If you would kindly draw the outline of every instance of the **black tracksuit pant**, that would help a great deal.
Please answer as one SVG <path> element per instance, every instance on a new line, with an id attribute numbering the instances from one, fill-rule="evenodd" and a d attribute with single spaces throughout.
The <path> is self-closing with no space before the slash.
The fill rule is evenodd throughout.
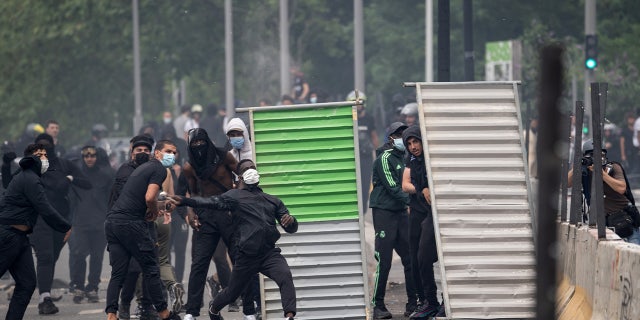
<path id="1" fill-rule="evenodd" d="M 64 239 L 65 234 L 54 230 L 39 216 L 33 229 L 33 233 L 29 236 L 31 244 L 35 251 L 37 266 L 37 281 L 38 289 L 40 294 L 51 291 L 55 269 L 55 265 L 59 257 L 61 251 L 65 244 Z"/>
<path id="2" fill-rule="evenodd" d="M 412 208 L 409 218 L 409 244 L 414 281 L 420 302 L 426 302 L 430 305 L 435 306 L 439 305 L 437 297 L 437 287 L 435 281 L 433 263 L 437 261 L 437 248 L 434 229 L 433 220 L 430 208 L 425 212 Z"/>
<path id="3" fill-rule="evenodd" d="M 403 264 L 408 301 L 416 301 L 417 296 L 413 280 L 409 248 L 408 233 L 408 215 L 406 210 L 396 211 L 391 211 L 378 208 L 372 208 L 372 215 L 375 232 L 375 258 L 377 261 L 377 270 L 375 276 L 375 289 L 372 303 L 376 306 L 384 306 L 384 299 L 386 291 L 386 286 L 392 263 L 393 251 L 394 249 L 400 257 Z"/>
<path id="4" fill-rule="evenodd" d="M 10 226 L 0 225 L 0 278 L 8 270 L 15 281 L 15 287 L 6 316 L 5 320 L 22 320 L 36 286 L 36 274 L 29 239 L 24 232 L 14 229 Z"/>
<path id="5" fill-rule="evenodd" d="M 134 258 L 138 263 L 142 270 L 144 279 L 146 279 L 150 298 L 156 310 L 161 311 L 167 309 L 167 303 L 163 294 L 163 285 L 160 279 L 160 275 L 158 259 L 155 250 L 155 243 L 149 230 L 147 222 L 139 220 L 130 220 L 108 219 L 105 223 L 105 233 L 107 241 L 107 248 L 109 252 L 110 264 L 112 268 L 111 277 L 107 290 L 107 305 L 105 311 L 108 313 L 116 313 L 118 309 L 118 301 L 121 289 L 126 276 L 129 265 L 130 258 Z"/>
<path id="6" fill-rule="evenodd" d="M 106 241 L 104 233 L 104 228 L 86 228 L 76 227 L 72 232 L 70 240 L 70 253 L 69 262 L 70 260 L 71 281 L 77 289 L 88 291 L 96 291 L 100 282 L 104 252 L 106 245 Z M 90 256 L 89 270 L 86 287 L 85 284 L 85 277 L 87 273 L 87 267 L 86 258 Z"/>
<path id="7" fill-rule="evenodd" d="M 256 275 L 259 271 L 277 283 L 280 290 L 282 306 L 285 315 L 290 312 L 296 315 L 296 293 L 290 269 L 286 259 L 281 255 L 279 247 L 266 250 L 261 256 L 246 256 L 240 253 L 236 257 L 231 276 L 229 286 L 223 290 L 213 301 L 210 310 L 214 312 L 218 312 L 227 305 L 237 299 L 249 285 L 253 284 Z M 248 314 L 244 309 L 244 314 Z"/>

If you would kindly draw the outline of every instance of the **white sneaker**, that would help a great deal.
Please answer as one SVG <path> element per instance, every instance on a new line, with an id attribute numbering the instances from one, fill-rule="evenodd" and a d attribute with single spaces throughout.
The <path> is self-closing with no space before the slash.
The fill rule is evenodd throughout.
<path id="1" fill-rule="evenodd" d="M 195 316 L 194 318 L 191 314 L 186 314 L 183 318 L 183 320 L 195 320 Z"/>
<path id="2" fill-rule="evenodd" d="M 256 316 L 254 315 L 243 315 L 243 320 L 256 320 Z"/>

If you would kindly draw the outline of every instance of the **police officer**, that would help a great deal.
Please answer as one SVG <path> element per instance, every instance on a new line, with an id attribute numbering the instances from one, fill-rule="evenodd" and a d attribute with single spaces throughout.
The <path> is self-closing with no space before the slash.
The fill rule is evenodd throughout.
<path id="1" fill-rule="evenodd" d="M 356 97 L 356 91 L 351 91 L 346 98 L 347 101 L 352 101 L 361 100 L 362 104 L 357 105 L 358 133 L 360 157 L 362 201 L 364 207 L 368 203 L 369 193 L 371 185 L 373 160 L 374 160 L 374 151 L 380 145 L 377 133 L 375 127 L 374 118 L 366 112 L 365 104 L 366 100 L 366 95 L 362 92 Z"/>
<path id="2" fill-rule="evenodd" d="M 28 234 L 32 232 L 38 216 L 42 217 L 45 223 L 57 232 L 68 235 L 62 240 L 67 240 L 71 226 L 51 205 L 48 201 L 40 177 L 48 168 L 47 152 L 42 144 L 32 144 L 27 146 L 24 152 L 24 157 L 19 163 L 22 171 L 13 178 L 6 191 L 5 196 L 0 204 L 0 258 L 0 277 L 8 270 L 16 281 L 15 289 L 6 316 L 7 320 L 22 319 L 36 286 L 36 275 Z"/>

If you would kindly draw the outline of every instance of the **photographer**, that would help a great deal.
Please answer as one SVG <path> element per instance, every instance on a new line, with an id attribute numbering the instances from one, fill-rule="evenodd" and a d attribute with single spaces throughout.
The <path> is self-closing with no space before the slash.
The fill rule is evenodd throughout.
<path id="1" fill-rule="evenodd" d="M 612 162 L 607 159 L 607 150 L 602 148 L 604 208 L 607 223 L 607 227 L 614 227 L 614 231 L 622 238 L 626 241 L 631 243 L 640 244 L 640 232 L 638 228 L 639 224 L 637 210 L 634 211 L 634 202 L 630 190 L 627 185 L 625 173 L 623 167 L 618 162 Z M 582 173 L 583 194 L 585 198 L 587 207 L 590 205 L 590 196 L 593 167 L 593 140 L 588 140 L 583 144 Z M 568 186 L 572 187 L 573 170 L 570 170 L 568 178 Z M 620 224 L 616 223 L 617 217 L 625 217 L 625 224 Z"/>

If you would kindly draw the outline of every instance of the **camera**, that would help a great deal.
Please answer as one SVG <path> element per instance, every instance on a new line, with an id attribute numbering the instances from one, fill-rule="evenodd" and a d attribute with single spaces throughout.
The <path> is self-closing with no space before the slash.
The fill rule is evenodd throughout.
<path id="1" fill-rule="evenodd" d="M 582 166 L 586 166 L 587 167 L 593 165 L 593 158 L 591 157 L 583 157 L 582 156 L 581 161 Z"/>

